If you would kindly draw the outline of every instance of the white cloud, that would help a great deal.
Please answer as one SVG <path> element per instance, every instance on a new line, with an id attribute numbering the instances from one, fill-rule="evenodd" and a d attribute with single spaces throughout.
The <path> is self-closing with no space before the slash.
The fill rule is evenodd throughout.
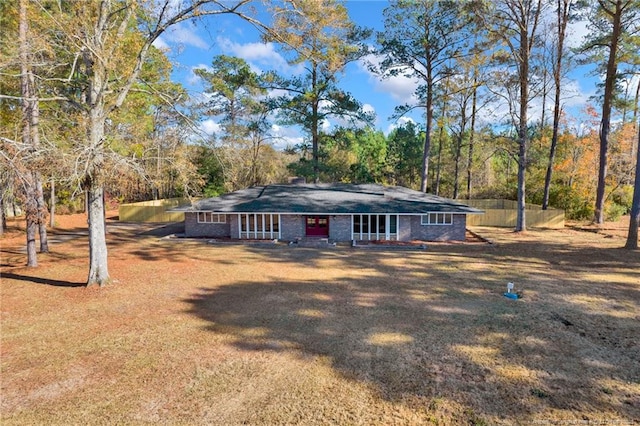
<path id="1" fill-rule="evenodd" d="M 328 101 L 323 99 L 318 102 L 318 107 L 320 111 L 325 111 L 332 105 L 331 102 Z"/>
<path id="2" fill-rule="evenodd" d="M 197 69 L 204 69 L 208 71 L 212 71 L 212 67 L 209 65 L 202 63 L 201 63 L 192 67 L 192 70 Z"/>
<path id="3" fill-rule="evenodd" d="M 162 37 L 157 37 L 152 44 L 155 47 L 160 50 L 165 52 L 170 51 L 170 46 L 166 43 Z"/>
<path id="4" fill-rule="evenodd" d="M 362 108 L 365 113 L 374 113 L 374 115 L 376 111 L 374 106 L 373 106 L 370 104 L 366 103 L 362 105 Z"/>
<path id="5" fill-rule="evenodd" d="M 404 116 L 402 117 L 401 117 L 393 123 L 390 124 L 384 132 L 385 135 L 389 135 L 392 131 L 404 125 L 409 122 L 414 123 L 412 124 L 417 124 L 415 120 L 413 118 Z"/>
<path id="6" fill-rule="evenodd" d="M 272 89 L 268 91 L 267 96 L 271 98 L 276 98 L 282 96 L 286 96 L 290 93 L 286 90 L 282 89 Z"/>
<path id="7" fill-rule="evenodd" d="M 204 41 L 197 33 L 197 28 L 192 22 L 181 22 L 170 27 L 164 34 L 166 40 L 164 40 L 166 44 L 177 44 L 183 46 L 187 45 L 202 49 L 209 49 L 209 44 Z"/>
<path id="8" fill-rule="evenodd" d="M 163 12 L 163 16 L 173 16 L 181 10 L 182 4 L 182 0 L 164 0 L 160 1 L 151 3 L 152 10 L 155 16 L 153 17 L 157 18 L 160 13 Z"/>
<path id="9" fill-rule="evenodd" d="M 635 74 L 631 76 L 626 76 L 621 82 L 621 84 L 624 89 L 628 95 L 633 96 L 634 96 L 634 92 L 638 86 L 640 82 L 640 76 L 639 74 Z"/>
<path id="10" fill-rule="evenodd" d="M 200 128 L 201 130 L 208 135 L 215 135 L 215 134 L 220 132 L 221 130 L 221 126 L 213 120 L 212 119 L 208 119 L 202 122 L 201 121 Z"/>
<path id="11" fill-rule="evenodd" d="M 586 92 L 582 89 L 578 80 L 570 79 L 562 82 L 562 103 L 563 107 L 582 107 L 586 105 L 590 102 L 590 98 L 595 94 L 596 89 L 594 86 L 590 92 Z"/>
<path id="12" fill-rule="evenodd" d="M 301 71 L 298 67 L 291 67 L 280 53 L 276 51 L 276 46 L 272 43 L 265 43 L 255 42 L 243 44 L 237 43 L 224 37 L 218 37 L 217 42 L 219 46 L 224 52 L 246 60 L 252 67 L 254 71 L 258 72 L 265 68 L 276 70 L 280 72 L 297 73 Z"/>
<path id="13" fill-rule="evenodd" d="M 409 117 L 402 117 L 397 120 L 398 125 L 401 126 L 410 122 L 410 123 L 417 124 L 415 120 L 413 118 Z"/>
<path id="14" fill-rule="evenodd" d="M 273 136 L 272 145 L 275 149 L 280 150 L 300 144 L 304 142 L 304 137 L 300 133 L 299 129 L 291 126 L 283 127 L 276 124 L 271 125 L 271 132 Z"/>
<path id="15" fill-rule="evenodd" d="M 369 64 L 378 67 L 383 58 L 373 55 L 369 55 L 358 62 L 359 68 L 368 75 L 368 80 L 376 92 L 385 93 L 389 95 L 396 101 L 401 104 L 412 103 L 416 100 L 414 93 L 418 85 L 418 80 L 414 78 L 404 76 L 401 72 L 400 75 L 383 77 L 369 69 Z"/>
<path id="16" fill-rule="evenodd" d="M 301 144 L 304 142 L 304 138 L 301 136 L 296 137 L 282 137 L 274 139 L 274 143 L 271 145 L 277 150 L 283 150 L 287 148 L 291 148 Z"/>
<path id="17" fill-rule="evenodd" d="M 551 6 L 550 2 L 543 5 L 542 12 L 539 24 L 539 34 L 549 43 L 551 43 L 557 31 L 557 10 L 556 6 Z M 589 27 L 590 23 L 586 20 L 571 20 L 567 25 L 567 31 L 565 41 L 565 49 L 569 49 L 577 47 L 582 43 L 584 38 L 590 31 Z M 573 7 L 575 10 L 575 5 Z"/>
<path id="18" fill-rule="evenodd" d="M 590 23 L 585 20 L 579 20 L 581 21 L 569 22 L 567 29 L 567 33 L 566 40 L 567 48 L 575 48 L 581 45 L 586 37 L 590 31 L 589 27 Z"/>
<path id="19" fill-rule="evenodd" d="M 188 76 L 186 78 L 186 82 L 190 85 L 194 86 L 199 84 L 202 82 L 202 78 L 196 74 L 195 75 L 195 70 L 198 69 L 204 69 L 208 71 L 212 71 L 211 67 L 205 64 L 199 64 L 190 68 Z"/>

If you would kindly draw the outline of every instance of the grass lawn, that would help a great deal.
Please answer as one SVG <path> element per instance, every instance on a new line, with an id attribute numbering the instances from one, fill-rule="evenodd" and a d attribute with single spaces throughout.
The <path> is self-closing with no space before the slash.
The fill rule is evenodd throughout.
<path id="1" fill-rule="evenodd" d="M 25 268 L 24 237 L 15 228 L 1 239 L 1 379 L 0 422 L 4 424 L 365 424 L 489 424 L 640 424 L 640 252 L 624 251 L 622 232 L 588 229 L 537 230 L 518 235 L 505 228 L 474 228 L 493 243 L 429 243 L 426 250 L 353 249 L 348 247 L 321 249 L 251 245 L 207 244 L 206 240 L 162 239 L 152 225 L 110 225 L 108 236 L 112 285 L 102 289 L 82 287 L 88 271 L 86 221 L 60 217 L 60 227 L 52 232 L 51 254 L 39 255 L 40 268 Z M 514 301 L 501 295 L 510 281 L 524 297 Z"/>

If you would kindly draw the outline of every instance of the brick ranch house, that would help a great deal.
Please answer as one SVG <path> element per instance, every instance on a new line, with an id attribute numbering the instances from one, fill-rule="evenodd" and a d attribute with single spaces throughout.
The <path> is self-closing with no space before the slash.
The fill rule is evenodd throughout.
<path id="1" fill-rule="evenodd" d="M 247 188 L 213 198 L 203 199 L 188 207 L 172 209 L 185 212 L 185 236 L 240 239 L 275 239 L 287 241 L 318 237 L 337 242 L 373 240 L 409 241 L 413 240 L 436 241 L 465 240 L 466 215 L 483 213 L 481 211 L 444 198 L 401 187 L 366 184 L 277 184 Z"/>

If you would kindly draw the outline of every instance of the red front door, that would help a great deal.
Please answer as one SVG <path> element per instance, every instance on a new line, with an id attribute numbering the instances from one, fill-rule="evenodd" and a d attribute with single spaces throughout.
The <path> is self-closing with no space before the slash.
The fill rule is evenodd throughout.
<path id="1" fill-rule="evenodd" d="M 329 233 L 329 216 L 306 216 L 306 236 L 311 237 L 328 237 Z"/>

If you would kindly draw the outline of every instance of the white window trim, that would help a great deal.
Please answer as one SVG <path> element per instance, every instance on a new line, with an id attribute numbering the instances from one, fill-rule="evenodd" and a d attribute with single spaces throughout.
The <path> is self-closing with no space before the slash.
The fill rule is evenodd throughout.
<path id="1" fill-rule="evenodd" d="M 222 224 L 226 224 L 226 214 L 222 214 L 207 212 L 197 212 L 197 223 L 203 223 Z"/>
<path id="2" fill-rule="evenodd" d="M 351 214 L 351 240 L 386 240 L 399 240 L 399 215 L 395 214 Z M 392 233 L 390 230 L 391 216 L 396 216 L 396 232 Z M 354 232 L 355 216 L 359 217 L 359 232 Z M 381 233 L 379 230 L 380 220 L 385 220 L 385 232 Z M 372 217 L 377 216 L 376 226 L 374 231 L 372 231 Z M 367 220 L 367 232 L 362 232 L 364 220 Z"/>
<path id="3" fill-rule="evenodd" d="M 237 213 L 238 231 L 238 235 L 240 239 L 281 239 L 281 230 L 282 228 L 281 215 L 274 213 Z M 273 228 L 276 221 L 278 225 L 278 230 L 274 232 Z M 245 226 L 245 231 L 241 230 L 243 225 Z M 262 226 L 260 231 L 258 224 Z M 269 230 L 266 230 L 266 228 L 268 224 Z M 244 222 L 242 217 L 244 214 Z M 261 218 L 257 218 L 259 214 Z M 274 221 L 274 217 L 278 218 Z"/>
<path id="4" fill-rule="evenodd" d="M 453 213 L 441 212 L 429 212 L 421 215 L 421 225 L 426 226 L 432 226 L 437 225 L 448 226 L 453 225 Z M 442 222 L 439 222 L 438 218 L 442 218 Z M 447 217 L 449 219 L 447 222 Z"/>

